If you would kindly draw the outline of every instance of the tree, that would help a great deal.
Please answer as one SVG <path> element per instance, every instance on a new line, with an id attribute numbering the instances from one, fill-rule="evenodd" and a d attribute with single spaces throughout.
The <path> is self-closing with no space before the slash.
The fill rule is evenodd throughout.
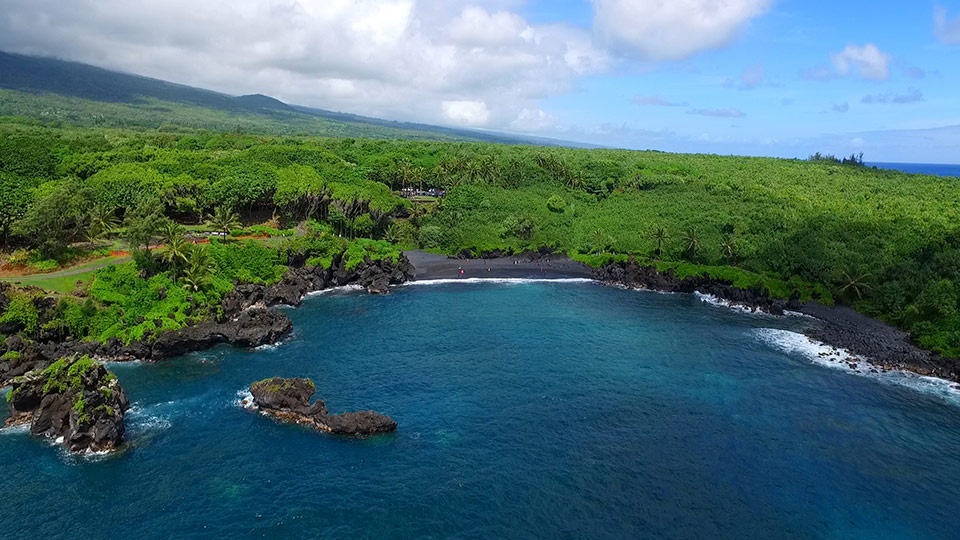
<path id="1" fill-rule="evenodd" d="M 734 234 L 732 231 L 723 231 L 721 237 L 721 242 L 720 246 L 722 255 L 724 259 L 731 263 L 736 261 L 738 252 L 738 248 Z"/>
<path id="2" fill-rule="evenodd" d="M 88 208 L 89 192 L 71 181 L 57 184 L 48 183 L 41 188 L 45 193 L 41 194 L 36 202 L 27 209 L 22 218 L 15 223 L 13 229 L 16 233 L 27 237 L 43 258 L 56 259 L 62 255 L 68 244 L 78 234 L 85 219 L 84 208 Z"/>
<path id="3" fill-rule="evenodd" d="M 870 273 L 858 273 L 850 271 L 842 273 L 842 284 L 838 290 L 841 296 L 847 296 L 851 293 L 855 294 L 858 300 L 862 300 L 864 292 L 869 291 L 871 287 L 866 280 L 870 277 Z"/>
<path id="4" fill-rule="evenodd" d="M 696 260 L 702 247 L 699 233 L 695 228 L 691 227 L 685 231 L 683 241 L 683 255 L 687 260 L 694 261 Z"/>
<path id="5" fill-rule="evenodd" d="M 93 242 L 111 233 L 115 232 L 119 225 L 119 221 L 114 211 L 103 204 L 97 204 L 91 210 L 88 217 L 87 230 L 86 236 L 89 241 Z"/>
<path id="6" fill-rule="evenodd" d="M 159 228 L 159 234 L 161 242 L 165 245 L 165 249 L 161 255 L 162 260 L 168 264 L 175 277 L 177 275 L 179 268 L 187 262 L 187 256 L 190 245 L 184 237 L 185 228 L 170 219 L 164 219 Z"/>
<path id="7" fill-rule="evenodd" d="M 655 253 L 658 258 L 661 258 L 663 254 L 663 245 L 669 240 L 669 235 L 665 227 L 661 226 L 658 226 L 651 235 L 656 244 L 656 248 Z"/>
<path id="8" fill-rule="evenodd" d="M 0 173 L 0 232 L 2 232 L 3 244 L 8 245 L 11 227 L 15 221 L 23 217 L 33 199 L 32 189 L 36 183 L 16 175 L 5 173 Z"/>
<path id="9" fill-rule="evenodd" d="M 198 245 L 194 245 L 187 251 L 186 262 L 182 279 L 185 288 L 194 292 L 199 292 L 209 283 L 210 277 L 216 268 L 212 260 L 204 247 Z"/>
<path id="10" fill-rule="evenodd" d="M 217 206 L 212 214 L 209 215 L 205 224 L 216 231 L 221 232 L 225 235 L 229 235 L 230 231 L 241 226 L 239 215 L 233 211 L 229 206 Z"/>
<path id="11" fill-rule="evenodd" d="M 163 204 L 159 199 L 155 198 L 139 205 L 125 216 L 126 238 L 132 249 L 137 249 L 143 246 L 148 253 L 150 250 L 150 245 L 154 238 L 158 235 L 159 229 L 163 222 Z"/>
<path id="12" fill-rule="evenodd" d="M 605 251 L 610 243 L 610 238 L 603 229 L 598 228 L 592 232 L 592 237 L 594 245 L 596 249 L 596 253 L 599 257 L 602 251 Z"/>

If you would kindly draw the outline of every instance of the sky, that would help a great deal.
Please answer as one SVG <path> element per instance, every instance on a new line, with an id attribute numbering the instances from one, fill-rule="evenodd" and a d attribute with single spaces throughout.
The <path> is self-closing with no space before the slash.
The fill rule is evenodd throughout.
<path id="1" fill-rule="evenodd" d="M 290 103 L 389 119 L 523 134 L 625 148 L 804 158 L 815 152 L 843 155 L 862 152 L 866 161 L 960 163 L 960 0 L 884 0 L 410 0 L 4 0 L 0 16 L 0 50 L 72 60 L 237 95 L 261 92 Z"/>

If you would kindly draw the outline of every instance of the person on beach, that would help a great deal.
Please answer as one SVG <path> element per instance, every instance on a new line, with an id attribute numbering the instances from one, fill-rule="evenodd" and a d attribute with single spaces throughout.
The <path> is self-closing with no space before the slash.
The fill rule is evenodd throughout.
<path id="1" fill-rule="evenodd" d="M 459 276 L 462 277 L 463 277 L 465 272 L 464 271 L 461 265 L 459 268 L 458 266 Z"/>

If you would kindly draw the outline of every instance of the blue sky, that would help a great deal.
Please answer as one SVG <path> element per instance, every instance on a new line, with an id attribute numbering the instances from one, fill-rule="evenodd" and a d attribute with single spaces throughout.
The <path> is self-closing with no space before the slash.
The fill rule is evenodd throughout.
<path id="1" fill-rule="evenodd" d="M 817 151 L 842 155 L 863 151 L 868 161 L 960 162 L 960 0 L 925 1 L 663 0 L 238 0 L 226 4 L 188 0 L 7 0 L 0 16 L 0 50 L 60 57 L 234 94 L 265 93 L 293 103 L 392 119 L 537 135 L 611 146 L 690 152 L 804 157 Z"/>
<path id="2" fill-rule="evenodd" d="M 944 43 L 935 36 L 934 3 L 847 1 L 839 6 L 834 1 L 776 1 L 767 13 L 756 18 L 727 46 L 701 51 L 683 60 L 653 64 L 631 63 L 617 72 L 583 78 L 571 93 L 544 100 L 542 109 L 573 124 L 585 126 L 600 119 L 623 132 L 615 139 L 628 146 L 645 137 L 630 130 L 660 132 L 663 136 L 648 135 L 651 147 L 673 150 L 776 155 L 800 158 L 816 150 L 840 154 L 863 151 L 868 160 L 960 162 L 960 138 L 950 135 L 931 149 L 928 138 L 921 138 L 915 148 L 903 148 L 904 131 L 960 125 L 960 44 Z M 860 76 L 854 67 L 845 77 L 838 74 L 832 58 L 849 46 L 862 47 L 873 44 L 887 57 L 887 75 Z M 588 2 L 534 2 L 525 7 L 529 19 L 546 21 L 564 17 L 578 25 L 590 27 L 592 15 Z M 940 4 L 954 21 L 960 17 L 960 2 Z"/>

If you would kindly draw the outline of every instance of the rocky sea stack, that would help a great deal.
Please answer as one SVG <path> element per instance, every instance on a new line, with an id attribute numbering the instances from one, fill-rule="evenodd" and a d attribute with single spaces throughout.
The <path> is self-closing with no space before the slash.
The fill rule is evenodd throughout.
<path id="1" fill-rule="evenodd" d="M 90 358 L 73 356 L 60 359 L 42 370 L 34 370 L 10 380 L 11 389 L 7 404 L 10 415 L 4 427 L 29 423 L 31 434 L 48 437 L 62 443 L 69 451 L 77 453 L 113 451 L 120 446 L 124 433 L 124 415 L 129 407 L 128 399 L 114 374 Z"/>
<path id="2" fill-rule="evenodd" d="M 380 434 L 395 431 L 398 424 L 391 418 L 372 411 L 351 412 L 340 414 L 329 414 L 322 399 L 310 404 L 309 400 L 317 390 L 311 379 L 301 378 L 281 378 L 277 377 L 263 380 L 253 383 L 250 388 L 254 403 L 263 412 L 286 422 L 313 425 L 317 430 L 333 434 L 359 436 Z"/>

